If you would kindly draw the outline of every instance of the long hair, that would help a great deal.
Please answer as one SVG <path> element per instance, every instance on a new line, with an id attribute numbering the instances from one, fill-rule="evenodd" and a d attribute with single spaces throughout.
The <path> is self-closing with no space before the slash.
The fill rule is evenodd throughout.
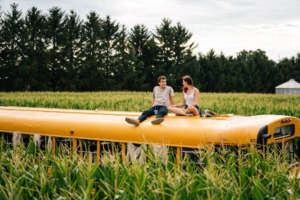
<path id="1" fill-rule="evenodd" d="M 188 84 L 193 86 L 193 79 L 189 76 L 186 75 L 186 76 L 181 77 L 183 81 L 187 82 Z M 185 94 L 187 92 L 188 88 L 182 87 L 182 89 L 184 92 Z"/>

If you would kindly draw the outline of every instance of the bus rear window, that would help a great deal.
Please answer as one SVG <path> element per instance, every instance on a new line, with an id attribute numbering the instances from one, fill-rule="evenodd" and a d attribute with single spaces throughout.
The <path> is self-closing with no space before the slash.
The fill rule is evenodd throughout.
<path id="1" fill-rule="evenodd" d="M 273 135 L 274 139 L 279 139 L 287 137 L 293 136 L 295 131 L 295 126 L 294 124 L 290 124 L 290 125 L 281 126 L 276 128 L 275 129 L 273 133 Z"/>

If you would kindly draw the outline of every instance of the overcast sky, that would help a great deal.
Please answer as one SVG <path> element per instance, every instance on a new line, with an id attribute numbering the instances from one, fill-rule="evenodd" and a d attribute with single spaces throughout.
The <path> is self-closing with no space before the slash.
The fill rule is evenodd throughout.
<path id="1" fill-rule="evenodd" d="M 189 30 L 193 35 L 192 41 L 198 44 L 196 51 L 206 54 L 210 49 L 214 49 L 217 55 L 222 52 L 227 56 L 236 56 L 237 53 L 243 50 L 255 50 L 260 49 L 266 52 L 267 56 L 275 61 L 285 57 L 289 58 L 300 53 L 300 0 L 0 0 L 1 10 L 4 13 L 10 10 L 10 4 L 14 2 L 18 4 L 23 13 L 34 6 L 41 10 L 46 14 L 50 8 L 57 6 L 67 13 L 71 10 L 73 10 L 80 15 L 80 19 L 85 20 L 87 14 L 91 11 L 95 11 L 103 18 L 108 15 L 117 22 L 126 26 L 128 30 L 138 24 L 143 24 L 151 31 L 161 24 L 163 18 L 167 18 L 173 21 L 174 25 L 179 22 Z"/>

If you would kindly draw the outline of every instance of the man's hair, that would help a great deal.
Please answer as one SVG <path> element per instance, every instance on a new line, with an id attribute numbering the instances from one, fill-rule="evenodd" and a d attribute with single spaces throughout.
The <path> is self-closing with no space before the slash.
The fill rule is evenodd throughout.
<path id="1" fill-rule="evenodd" d="M 158 82 L 162 81 L 160 80 L 165 80 L 166 78 L 166 76 L 159 76 L 158 78 Z"/>

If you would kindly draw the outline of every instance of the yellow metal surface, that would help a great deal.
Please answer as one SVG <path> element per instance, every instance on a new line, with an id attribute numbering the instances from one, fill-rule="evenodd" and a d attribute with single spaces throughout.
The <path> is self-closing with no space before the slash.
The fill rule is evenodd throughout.
<path id="1" fill-rule="evenodd" d="M 165 117 L 165 121 L 159 125 L 152 125 L 150 121 L 154 119 L 154 116 L 147 119 L 138 126 L 131 125 L 125 122 L 125 116 L 137 118 L 142 113 L 109 111 L 96 111 L 78 110 L 16 107 L 0 107 L 0 132 L 17 132 L 29 134 L 38 134 L 48 136 L 104 141 L 118 142 L 125 143 L 129 142 L 143 144 L 164 144 L 170 146 L 194 148 L 198 148 L 210 144 L 246 145 L 252 143 L 256 143 L 258 132 L 262 127 L 267 125 L 269 134 L 273 133 L 275 128 L 282 125 L 295 124 L 295 130 L 296 134 L 292 137 L 299 137 L 300 133 L 300 120 L 294 117 L 277 115 L 261 115 L 245 117 L 246 116 L 234 116 L 226 115 L 219 117 L 204 118 L 202 117 L 196 117 L 174 116 L 172 113 Z M 274 142 L 272 136 L 267 143 Z"/>

